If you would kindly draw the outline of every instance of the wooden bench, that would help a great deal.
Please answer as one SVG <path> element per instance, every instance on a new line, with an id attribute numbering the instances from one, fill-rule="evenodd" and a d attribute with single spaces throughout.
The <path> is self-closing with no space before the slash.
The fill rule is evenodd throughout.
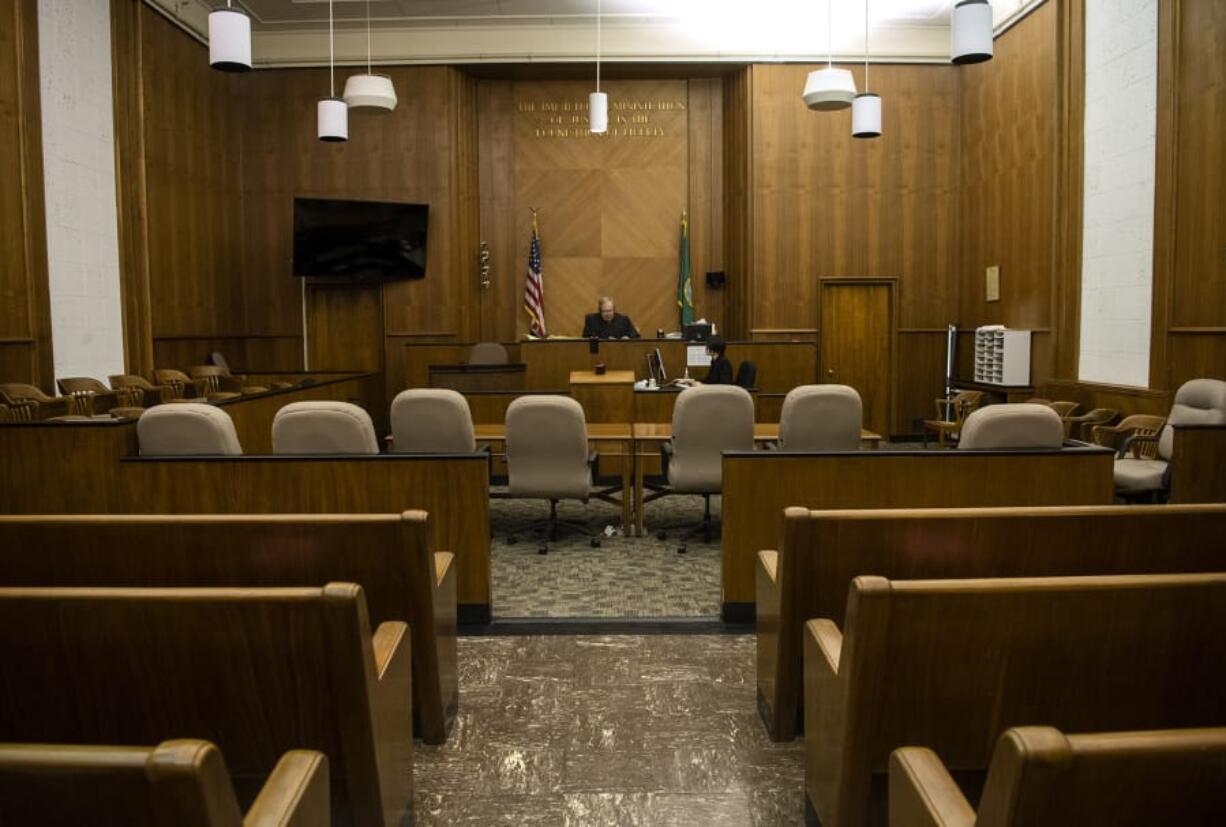
<path id="1" fill-rule="evenodd" d="M 355 457 L 267 456 L 168 458 L 138 458 L 134 427 L 117 423 L 71 426 L 50 423 L 6 424 L 0 431 L 0 508 L 11 514 L 218 514 L 313 513 L 317 514 L 396 513 L 415 508 L 430 513 L 431 547 L 451 551 L 455 556 L 459 623 L 488 623 L 490 619 L 490 546 L 488 453 L 419 455 L 402 454 Z"/>
<path id="2" fill-rule="evenodd" d="M 789 505 L 821 509 L 848 509 L 1080 505 L 1107 505 L 1113 503 L 1113 452 L 1100 447 L 1071 447 L 1058 451 L 948 451 L 890 450 L 885 445 L 875 451 L 804 453 L 766 451 L 725 453 L 723 461 L 722 521 L 722 616 L 729 622 L 753 622 L 754 614 L 756 552 L 779 547 L 780 516 Z"/>
<path id="3" fill-rule="evenodd" d="M 1183 827 L 1215 827 L 1226 821 L 1226 728 L 1065 735 L 1050 726 L 1016 727 L 1005 732 L 996 744 L 977 815 L 937 755 L 927 748 L 909 747 L 894 751 L 889 768 L 889 810 L 891 827 L 1027 827 L 1083 827 L 1087 825 L 1179 825 Z"/>
<path id="4" fill-rule="evenodd" d="M 823 617 L 842 625 L 848 586 L 854 577 L 868 573 L 894 579 L 1021 577 L 1226 571 L 1226 505 L 1140 506 L 814 511 L 793 507 L 785 510 L 779 551 L 759 551 L 757 571 L 757 672 L 759 708 L 773 740 L 784 741 L 795 738 L 801 692 L 803 624 L 810 618 Z"/>
<path id="5" fill-rule="evenodd" d="M 331 824 L 327 757 L 311 750 L 293 750 L 283 755 L 244 817 L 220 750 L 206 740 L 168 740 L 154 747 L 0 744 L 0 825 L 58 825 L 121 824 L 133 827 L 324 827 Z"/>
<path id="6" fill-rule="evenodd" d="M 1221 460 L 1226 454 L 1226 426 L 1202 425 L 1194 426 L 1174 426 L 1172 456 L 1170 465 L 1171 477 L 1170 502 L 1177 503 L 1226 502 L 1226 464 Z"/>
<path id="7" fill-rule="evenodd" d="M 391 827 L 412 816 L 413 758 L 409 629 L 403 622 L 385 622 L 371 635 L 362 588 L 350 583 L 332 583 L 320 588 L 250 589 L 0 589 L 0 739 L 11 742 L 76 744 L 89 743 L 149 744 L 171 737 L 201 738 L 215 743 L 225 756 L 241 803 L 252 799 L 287 749 L 313 749 L 328 755 L 331 772 L 331 803 L 334 818 L 357 827 Z"/>
<path id="8" fill-rule="evenodd" d="M 1226 573 L 1025 579 L 892 581 L 876 576 L 857 577 L 850 586 L 844 631 L 828 618 L 808 621 L 805 636 L 805 770 L 807 802 L 825 827 L 861 827 L 886 823 L 884 772 L 892 749 L 919 744 L 934 750 L 968 789 L 981 781 L 997 738 L 1009 727 L 1040 723 L 1075 732 L 1117 731 L 1225 725 L 1226 717 Z"/>
<path id="9" fill-rule="evenodd" d="M 317 586 L 334 581 L 358 583 L 364 591 L 372 625 L 401 620 L 411 626 L 415 733 L 431 744 L 444 743 L 458 704 L 456 668 L 456 575 L 451 552 L 431 552 L 427 514 L 418 510 L 401 514 L 263 515 L 44 515 L 0 516 L 0 586 L 113 587 L 258 587 Z"/>

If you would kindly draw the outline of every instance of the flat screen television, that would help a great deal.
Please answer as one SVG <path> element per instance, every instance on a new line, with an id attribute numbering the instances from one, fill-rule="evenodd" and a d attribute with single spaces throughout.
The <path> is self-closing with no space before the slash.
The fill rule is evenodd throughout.
<path id="1" fill-rule="evenodd" d="M 299 277 L 334 277 L 358 281 L 369 280 L 420 279 L 426 275 L 427 234 L 429 205 L 405 203 L 304 198 L 295 197 L 294 205 L 293 274 Z"/>

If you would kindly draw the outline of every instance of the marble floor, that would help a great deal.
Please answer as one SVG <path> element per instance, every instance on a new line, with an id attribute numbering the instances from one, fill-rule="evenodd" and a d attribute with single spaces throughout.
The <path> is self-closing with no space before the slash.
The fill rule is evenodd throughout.
<path id="1" fill-rule="evenodd" d="M 545 501 L 496 499 L 491 501 L 492 544 L 490 565 L 495 618 L 622 617 L 711 617 L 719 614 L 720 586 L 720 550 L 718 536 L 710 543 L 690 539 L 686 554 L 677 554 L 677 539 L 684 530 L 670 531 L 668 540 L 656 539 L 655 530 L 687 526 L 701 521 L 703 505 L 700 497 L 668 497 L 648 504 L 644 516 L 651 533 L 639 539 L 616 534 L 602 536 L 600 548 L 593 548 L 584 534 L 562 533 L 546 555 L 537 554 L 537 537 L 523 527 L 549 513 Z M 593 532 L 617 524 L 621 513 L 617 507 L 594 500 L 584 504 L 576 501 L 559 504 L 560 518 L 584 522 Z M 719 497 L 712 497 L 712 512 L 718 519 Z M 519 541 L 509 545 L 507 536 L 516 533 Z"/>
<path id="2" fill-rule="evenodd" d="M 449 742 L 439 747 L 415 745 L 416 816 L 418 825 L 739 825 L 803 825 L 803 743 L 772 744 L 755 710 L 754 639 L 750 635 L 464 637 L 459 640 L 461 707 Z"/>

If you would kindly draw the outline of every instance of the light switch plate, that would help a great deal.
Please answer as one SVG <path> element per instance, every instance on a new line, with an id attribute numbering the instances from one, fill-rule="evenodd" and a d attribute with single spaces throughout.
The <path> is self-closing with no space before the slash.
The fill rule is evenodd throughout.
<path id="1" fill-rule="evenodd" d="M 1000 301 L 1000 270 L 999 266 L 991 266 L 986 269 L 985 278 L 985 297 L 988 302 Z"/>

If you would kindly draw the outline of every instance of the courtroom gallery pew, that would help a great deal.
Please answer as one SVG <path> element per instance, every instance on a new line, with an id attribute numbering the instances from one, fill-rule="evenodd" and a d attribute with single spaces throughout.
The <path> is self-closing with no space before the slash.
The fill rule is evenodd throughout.
<path id="1" fill-rule="evenodd" d="M 893 751 L 889 768 L 889 819 L 891 827 L 1082 827 L 1086 825 L 1216 827 L 1226 822 L 1226 728 L 1211 728 L 1065 735 L 1051 726 L 1010 728 L 997 742 L 977 814 L 938 756 L 928 748 L 910 747 Z"/>
<path id="2" fill-rule="evenodd" d="M 112 514 L 397 513 L 414 508 L 430 513 L 431 546 L 455 554 L 459 623 L 489 623 L 490 617 L 488 454 L 331 456 L 139 457 L 134 426 L 116 422 L 58 426 L 53 423 L 4 424 L 0 429 L 0 510 L 14 514 Z"/>
<path id="3" fill-rule="evenodd" d="M 893 581 L 873 576 L 859 576 L 850 584 L 844 628 L 825 618 L 808 621 L 805 633 L 805 799 L 824 827 L 857 827 L 886 824 L 885 774 L 891 750 L 918 744 L 936 751 L 974 801 L 996 739 L 1009 727 L 1040 723 L 1073 732 L 1120 731 L 1226 725 L 1226 573 L 1095 577 Z"/>
<path id="4" fill-rule="evenodd" d="M 416 734 L 429 744 L 443 744 L 457 709 L 455 568 L 451 552 L 431 552 L 427 515 L 419 510 L 396 514 L 151 515 L 44 515 L 0 516 L 0 586 L 17 587 L 260 587 L 319 586 L 329 582 L 353 582 L 363 587 L 372 626 L 387 621 L 406 621 L 412 630 L 413 704 Z"/>
<path id="5" fill-rule="evenodd" d="M 327 758 L 317 751 L 293 750 L 283 755 L 245 815 L 235 794 L 223 756 L 213 744 L 197 739 L 168 740 L 154 747 L 0 744 L 0 825 L 124 825 L 128 827 L 321 827 L 331 824 Z"/>
<path id="6" fill-rule="evenodd" d="M 966 451 L 885 450 L 813 453 L 766 451 L 724 453 L 722 502 L 722 617 L 729 622 L 753 622 L 754 616 L 756 554 L 763 549 L 778 549 L 781 514 L 789 505 L 821 509 L 849 509 L 1073 505 L 1107 505 L 1113 503 L 1113 451 L 1072 442 L 1062 450 Z"/>
<path id="7" fill-rule="evenodd" d="M 1194 505 L 814 511 L 793 506 L 784 511 L 780 549 L 759 551 L 756 570 L 757 604 L 757 679 L 759 709 L 774 741 L 792 740 L 796 733 L 802 681 L 802 639 L 804 622 L 819 616 L 842 625 L 848 585 L 858 575 L 877 575 L 897 580 L 1201 572 L 1226 571 L 1226 505 Z"/>
<path id="8" fill-rule="evenodd" d="M 331 583 L 321 588 L 249 589 L 0 589 L 0 742 L 75 744 L 148 744 L 179 736 L 213 741 L 225 756 L 241 803 L 251 800 L 287 749 L 312 749 L 329 756 L 333 818 L 356 827 L 394 827 L 412 815 L 411 675 L 408 626 L 400 622 L 383 622 L 372 637 L 361 587 L 350 583 Z"/>

